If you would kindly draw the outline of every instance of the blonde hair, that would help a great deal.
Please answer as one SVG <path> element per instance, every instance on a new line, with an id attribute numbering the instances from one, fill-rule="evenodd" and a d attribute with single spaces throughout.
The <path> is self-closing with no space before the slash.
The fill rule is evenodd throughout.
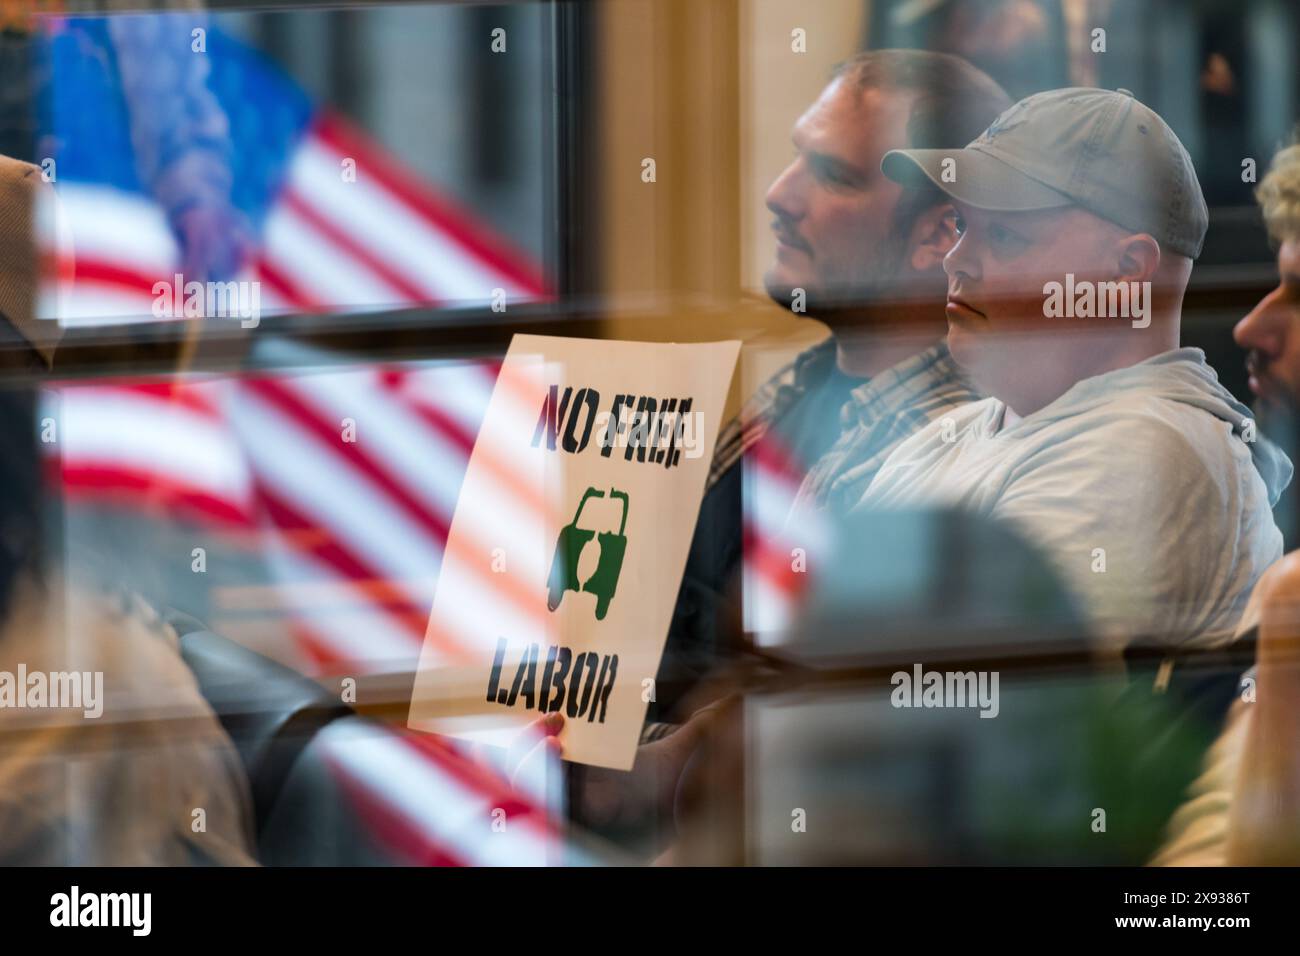
<path id="1" fill-rule="evenodd" d="M 1267 174 L 1261 182 L 1256 192 L 1256 198 L 1262 210 L 1265 223 L 1271 237 L 1279 243 L 1300 238 L 1300 142 L 1294 142 L 1274 156 Z"/>

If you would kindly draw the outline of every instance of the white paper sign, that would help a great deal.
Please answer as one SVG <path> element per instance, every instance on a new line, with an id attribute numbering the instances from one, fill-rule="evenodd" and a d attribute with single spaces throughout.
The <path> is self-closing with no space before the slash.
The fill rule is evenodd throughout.
<path id="1" fill-rule="evenodd" d="M 741 343 L 661 344 L 518 335 L 512 340 L 469 462 L 445 550 L 409 713 L 409 727 L 507 746 L 525 725 L 547 712 L 564 712 L 563 756 L 572 761 L 622 769 L 631 768 L 692 539 L 723 408 Z"/>

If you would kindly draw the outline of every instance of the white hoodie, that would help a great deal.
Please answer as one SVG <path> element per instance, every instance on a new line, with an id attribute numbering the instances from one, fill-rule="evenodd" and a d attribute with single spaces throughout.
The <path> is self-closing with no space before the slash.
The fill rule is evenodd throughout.
<path id="1" fill-rule="evenodd" d="M 1048 554 L 1089 615 L 1104 645 L 1113 648 L 1143 636 L 1172 646 L 1207 647 L 1230 643 L 1255 582 L 1282 553 L 1282 538 L 1270 511 L 1291 478 L 1292 464 L 1277 447 L 1257 434 L 1249 409 L 1223 388 L 1199 349 L 1180 348 L 1126 368 L 1082 380 L 1049 405 L 999 431 L 1006 405 L 994 398 L 960 407 L 922 429 L 893 450 L 855 509 L 953 505 L 1008 521 Z"/>

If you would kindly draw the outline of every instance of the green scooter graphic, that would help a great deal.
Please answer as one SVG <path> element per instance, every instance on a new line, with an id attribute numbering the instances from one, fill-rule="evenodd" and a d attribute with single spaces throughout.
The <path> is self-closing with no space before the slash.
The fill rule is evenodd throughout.
<path id="1" fill-rule="evenodd" d="M 622 516 L 618 532 L 597 532 L 577 526 L 584 507 L 590 498 L 604 498 L 604 492 L 590 486 L 583 494 L 572 521 L 560 530 L 549 577 L 547 606 L 552 612 L 559 606 L 566 591 L 584 591 L 595 595 L 597 599 L 595 614 L 597 620 L 604 620 L 615 592 L 627 545 L 625 530 L 629 504 L 628 495 L 611 487 L 609 497 L 622 500 Z M 600 549 L 599 563 L 596 570 L 587 581 L 580 584 L 577 578 L 578 561 L 584 547 L 595 537 Z"/>

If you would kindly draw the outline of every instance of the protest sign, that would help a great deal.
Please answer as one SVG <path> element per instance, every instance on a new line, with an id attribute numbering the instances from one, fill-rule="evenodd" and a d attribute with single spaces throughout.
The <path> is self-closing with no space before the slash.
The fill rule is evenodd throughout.
<path id="1" fill-rule="evenodd" d="M 547 712 L 564 712 L 563 755 L 567 760 L 622 769 L 631 767 L 689 550 L 739 343 L 661 344 L 518 335 L 512 341 L 475 443 L 450 529 L 412 698 L 409 727 L 507 746 L 523 726 Z"/>

